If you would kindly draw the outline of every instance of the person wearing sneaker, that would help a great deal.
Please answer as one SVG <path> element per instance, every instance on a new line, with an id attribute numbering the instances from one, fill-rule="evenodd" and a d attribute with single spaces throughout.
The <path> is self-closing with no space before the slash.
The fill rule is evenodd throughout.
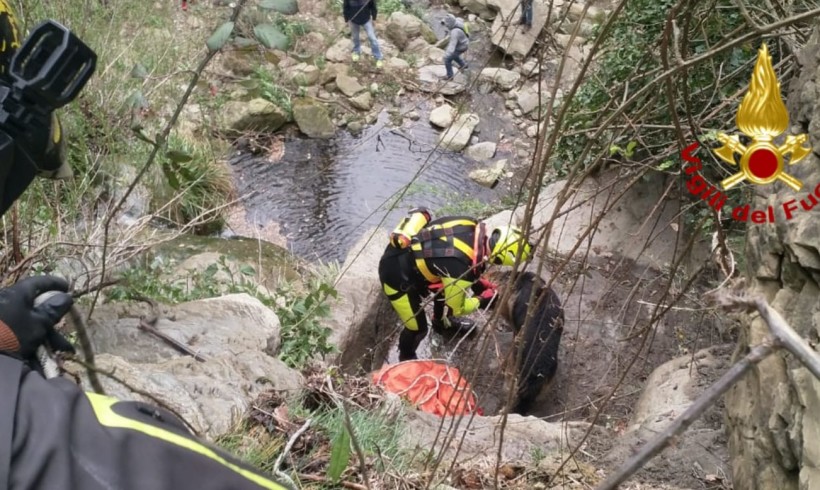
<path id="1" fill-rule="evenodd" d="M 361 55 L 360 28 L 363 27 L 368 37 L 373 55 L 376 60 L 376 67 L 380 69 L 383 65 L 383 59 L 373 22 L 377 17 L 377 9 L 376 0 L 343 0 L 343 12 L 344 20 L 350 24 L 353 44 L 352 62 L 358 62 Z"/>
<path id="2" fill-rule="evenodd" d="M 519 21 L 519 25 L 523 25 L 523 31 L 526 32 L 532 27 L 533 13 L 533 0 L 522 0 L 520 5 L 521 9 L 521 15 Z"/>
<path id="3" fill-rule="evenodd" d="M 425 209 L 426 219 L 419 220 L 418 230 L 401 240 L 394 240 L 395 230 L 379 264 L 379 275 L 383 290 L 405 327 L 401 333 L 398 348 L 400 361 L 417 359 L 416 350 L 428 331 L 427 318 L 422 301 L 434 291 L 433 329 L 447 336 L 475 331 L 473 322 L 462 317 L 490 305 L 496 293 L 495 285 L 481 277 L 488 264 L 513 266 L 519 256 L 522 262 L 529 259 L 534 247 L 517 227 L 509 226 L 498 227 L 487 233 L 485 224 L 471 217 L 449 216 L 430 221 L 430 214 Z M 412 222 L 414 212 L 401 223 Z M 444 316 L 445 305 L 450 315 Z"/>
<path id="4" fill-rule="evenodd" d="M 465 70 L 469 68 L 467 64 L 461 57 L 469 48 L 469 32 L 463 20 L 458 18 L 451 14 L 447 14 L 442 21 L 449 31 L 449 42 L 445 51 L 445 54 L 443 59 L 446 71 L 446 75 L 445 80 L 452 80 L 454 75 L 452 65 L 454 61 L 458 64 L 461 69 Z"/>

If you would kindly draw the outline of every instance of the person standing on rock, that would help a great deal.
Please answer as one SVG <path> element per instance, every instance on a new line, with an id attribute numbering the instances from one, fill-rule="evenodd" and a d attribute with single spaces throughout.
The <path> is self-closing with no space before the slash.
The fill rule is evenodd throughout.
<path id="1" fill-rule="evenodd" d="M 377 9 L 376 0 L 343 0 L 343 12 L 344 20 L 350 24 L 353 46 L 352 61 L 358 62 L 361 55 L 360 28 L 363 27 L 368 37 L 373 55 L 376 60 L 376 67 L 380 69 L 383 65 L 383 59 L 373 22 L 377 17 Z"/>
<path id="2" fill-rule="evenodd" d="M 458 64 L 461 70 L 467 70 L 469 67 L 466 62 L 462 59 L 462 55 L 469 49 L 469 33 L 462 19 L 457 18 L 451 14 L 447 14 L 441 23 L 449 30 L 449 42 L 447 46 L 443 60 L 445 65 L 446 73 L 444 80 L 452 80 L 454 75 L 452 65 L 454 61 Z"/>
<path id="3" fill-rule="evenodd" d="M 521 16 L 519 20 L 519 25 L 524 25 L 524 32 L 530 31 L 528 30 L 532 28 L 533 12 L 533 0 L 522 0 L 520 5 L 521 9 Z"/>
<path id="4" fill-rule="evenodd" d="M 37 350 L 46 344 L 55 351 L 75 351 L 70 342 L 55 330 L 55 326 L 73 305 L 68 283 L 59 277 L 34 275 L 0 291 L 0 489 L 12 490 L 286 490 L 290 488 L 191 434 L 181 420 L 167 410 L 137 401 L 121 401 L 111 397 L 82 391 L 76 383 L 60 377 L 45 379 L 37 357 Z M 17 152 L 2 164 L 9 166 L 0 178 L 0 187 L 5 194 L 0 202 L 0 217 L 28 187 L 35 175 L 26 178 L 24 154 L 39 166 L 56 158 L 66 163 L 64 152 L 52 152 L 52 145 L 30 136 L 50 136 L 51 141 L 62 142 L 62 138 L 53 134 L 53 122 L 32 114 L 26 105 L 20 108 L 28 123 L 24 130 L 30 138 L 15 137 L 10 142 Z M 6 73 L 11 55 L 19 47 L 18 28 L 8 0 L 0 0 L 0 72 L 6 86 L 10 85 Z M 46 293 L 52 294 L 36 306 L 35 300 Z"/>
<path id="5" fill-rule="evenodd" d="M 522 263 L 530 258 L 533 247 L 518 228 L 510 226 L 498 227 L 487 233 L 485 224 L 471 217 L 459 216 L 447 216 L 430 221 L 431 216 L 428 210 L 415 209 L 394 231 L 379 263 L 379 276 L 383 291 L 404 325 L 398 344 L 400 361 L 417 359 L 416 349 L 429 331 L 423 301 L 433 291 L 435 295 L 432 326 L 436 332 L 446 336 L 453 334 L 475 334 L 474 322 L 460 317 L 489 306 L 496 294 L 495 285 L 481 277 L 488 264 L 513 266 L 518 258 Z M 450 311 L 450 315 L 444 316 L 445 305 Z M 472 290 L 473 296 L 468 298 L 467 290 Z"/>

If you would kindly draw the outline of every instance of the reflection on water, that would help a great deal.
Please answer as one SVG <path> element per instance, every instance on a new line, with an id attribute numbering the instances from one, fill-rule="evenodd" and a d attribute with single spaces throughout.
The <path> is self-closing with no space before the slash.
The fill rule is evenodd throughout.
<path id="1" fill-rule="evenodd" d="M 351 247 L 366 230 L 378 224 L 390 230 L 412 206 L 428 206 L 434 211 L 449 213 L 466 200 L 488 203 L 497 197 L 497 193 L 473 183 L 466 175 L 477 165 L 458 153 L 433 151 L 438 133 L 424 120 L 393 129 L 388 122 L 389 117 L 384 111 L 376 123 L 355 137 L 342 132 L 333 140 L 294 139 L 286 142 L 284 154 L 280 160 L 272 162 L 263 157 L 240 155 L 231 161 L 240 195 L 256 191 L 245 203 L 248 221 L 258 225 L 277 221 L 293 252 L 308 259 L 336 260 L 343 261 Z M 402 198 L 397 197 L 406 186 L 407 190 Z"/>

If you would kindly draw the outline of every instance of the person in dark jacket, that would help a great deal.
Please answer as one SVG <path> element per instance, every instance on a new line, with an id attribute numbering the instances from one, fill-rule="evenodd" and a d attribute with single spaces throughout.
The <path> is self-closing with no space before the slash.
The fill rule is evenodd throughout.
<path id="1" fill-rule="evenodd" d="M 352 60 L 355 62 L 359 61 L 361 55 L 360 28 L 363 27 L 368 37 L 373 55 L 376 60 L 376 67 L 380 69 L 383 65 L 383 57 L 380 49 L 373 22 L 376 20 L 378 14 L 376 0 L 343 0 L 343 12 L 344 20 L 350 24 L 353 47 Z"/>
<path id="2" fill-rule="evenodd" d="M 524 26 L 523 30 L 526 32 L 532 28 L 533 12 L 533 0 L 522 0 L 520 5 L 521 11 L 521 16 L 519 20 L 519 24 Z"/>
<path id="3" fill-rule="evenodd" d="M 462 19 L 457 18 L 451 14 L 447 14 L 442 22 L 449 31 L 449 41 L 443 59 L 446 71 L 446 75 L 445 80 L 452 80 L 454 75 L 452 65 L 454 61 L 458 64 L 461 69 L 465 70 L 469 68 L 466 62 L 462 59 L 462 55 L 469 49 L 469 36 L 468 31 Z"/>
<path id="4" fill-rule="evenodd" d="M 175 416 L 166 410 L 142 402 L 122 401 L 93 393 L 84 393 L 74 382 L 61 378 L 45 379 L 38 370 L 37 349 L 47 343 L 55 351 L 73 351 L 71 344 L 55 330 L 55 325 L 71 308 L 73 301 L 66 280 L 49 276 L 37 276 L 24 279 L 0 291 L 0 490 L 288 490 L 288 486 L 254 469 L 221 450 L 193 436 Z M 20 47 L 14 17 L 7 0 L 0 0 L 0 61 L 8 62 L 8 51 Z M 0 180 L 0 189 L 17 198 L 30 183 L 4 174 Z M 48 159 L 48 149 L 27 148 L 29 152 Z M 48 292 L 55 293 L 36 306 L 34 299 Z"/>
<path id="5" fill-rule="evenodd" d="M 484 224 L 470 217 L 450 216 L 431 221 L 413 237 L 410 246 L 398 248 L 389 243 L 379 263 L 379 275 L 383 290 L 405 327 L 399 336 L 399 361 L 417 359 L 416 350 L 428 331 L 427 320 L 422 301 L 429 296 L 431 289 L 436 290 L 432 325 L 434 330 L 445 335 L 474 332 L 474 324 L 467 319 L 458 318 L 490 305 L 496 293 L 494 285 L 481 277 L 488 264 L 513 266 L 517 257 L 523 262 L 529 259 L 533 248 L 518 227 L 503 226 L 486 233 Z M 450 315 L 444 316 L 445 305 L 450 311 Z M 474 294 L 471 298 L 467 293 L 468 289 Z"/>

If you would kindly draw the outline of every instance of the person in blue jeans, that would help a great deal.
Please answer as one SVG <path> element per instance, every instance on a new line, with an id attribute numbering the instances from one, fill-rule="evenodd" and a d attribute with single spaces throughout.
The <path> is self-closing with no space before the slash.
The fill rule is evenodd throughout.
<path id="1" fill-rule="evenodd" d="M 521 16 L 519 20 L 519 25 L 524 25 L 524 32 L 526 32 L 532 27 L 533 9 L 533 0 L 521 0 Z"/>
<path id="2" fill-rule="evenodd" d="M 455 61 L 463 71 L 469 68 L 466 62 L 462 59 L 461 55 L 467 51 L 469 46 L 469 32 L 463 21 L 457 18 L 451 14 L 447 14 L 442 21 L 449 31 L 449 42 L 445 51 L 444 62 L 446 73 L 444 80 L 452 80 L 454 75 L 452 65 Z"/>
<path id="3" fill-rule="evenodd" d="M 343 14 L 345 21 L 350 23 L 353 46 L 352 60 L 356 62 L 360 59 L 361 51 L 360 32 L 360 28 L 364 27 L 370 43 L 372 53 L 376 61 L 376 67 L 380 69 L 383 65 L 383 58 L 376 35 L 373 22 L 377 17 L 377 8 L 375 0 L 344 0 L 343 5 Z"/>

